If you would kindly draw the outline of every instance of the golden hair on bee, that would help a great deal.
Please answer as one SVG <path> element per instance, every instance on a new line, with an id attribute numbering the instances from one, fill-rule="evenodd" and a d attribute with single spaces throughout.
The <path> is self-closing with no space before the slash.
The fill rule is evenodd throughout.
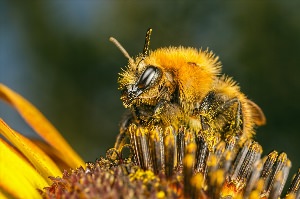
<path id="1" fill-rule="evenodd" d="M 128 127 L 132 125 L 136 125 L 145 128 L 154 128 L 158 127 L 164 129 L 171 126 L 175 129 L 175 134 L 181 128 L 194 132 L 196 136 L 201 135 L 208 143 L 212 150 L 220 140 L 235 138 L 240 145 L 247 139 L 252 137 L 254 133 L 254 126 L 265 124 L 265 116 L 259 107 L 253 102 L 246 98 L 244 94 L 240 92 L 240 88 L 232 79 L 221 74 L 221 64 L 218 57 L 212 51 L 186 47 L 165 47 L 154 50 L 149 50 L 150 38 L 152 28 L 147 31 L 143 52 L 135 58 L 130 57 L 127 52 L 115 38 L 109 38 L 121 51 L 128 59 L 128 64 L 122 71 L 118 80 L 122 103 L 129 111 L 122 123 L 120 135 L 116 144 L 117 149 L 125 136 L 129 134 Z"/>

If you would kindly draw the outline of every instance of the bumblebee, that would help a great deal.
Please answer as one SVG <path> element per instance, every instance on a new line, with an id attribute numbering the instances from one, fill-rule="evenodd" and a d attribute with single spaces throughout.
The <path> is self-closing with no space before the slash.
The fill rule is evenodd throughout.
<path id="1" fill-rule="evenodd" d="M 221 74 L 221 64 L 218 57 L 212 52 L 208 50 L 197 49 L 189 47 L 170 47 L 160 48 L 153 51 L 149 50 L 150 37 L 152 29 L 147 31 L 143 52 L 135 58 L 130 57 L 126 50 L 113 38 L 109 38 L 123 53 L 128 58 L 129 64 L 121 71 L 118 81 L 121 92 L 121 99 L 124 105 L 129 111 L 125 116 L 121 124 L 121 129 L 114 148 L 118 149 L 124 145 L 126 139 L 129 135 L 129 130 L 132 125 L 149 129 L 158 127 L 161 129 L 165 129 L 171 126 L 175 133 L 183 128 L 198 135 L 199 133 L 203 137 L 208 144 L 211 150 L 222 140 L 235 139 L 241 145 L 248 139 L 253 138 L 255 126 L 265 125 L 266 119 L 260 107 L 250 100 L 241 92 L 239 87 L 235 81 L 231 78 Z"/>

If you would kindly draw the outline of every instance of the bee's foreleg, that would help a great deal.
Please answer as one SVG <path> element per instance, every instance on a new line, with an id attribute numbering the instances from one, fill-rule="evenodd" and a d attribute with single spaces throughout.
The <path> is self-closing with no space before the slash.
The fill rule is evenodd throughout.
<path id="1" fill-rule="evenodd" d="M 126 144 L 126 140 L 128 137 L 128 128 L 132 122 L 132 121 L 134 117 L 132 113 L 128 113 L 126 114 L 125 114 L 123 119 L 122 120 L 120 124 L 120 131 L 116 139 L 116 141 L 114 147 L 115 149 L 120 150 L 121 150 L 124 145 Z"/>

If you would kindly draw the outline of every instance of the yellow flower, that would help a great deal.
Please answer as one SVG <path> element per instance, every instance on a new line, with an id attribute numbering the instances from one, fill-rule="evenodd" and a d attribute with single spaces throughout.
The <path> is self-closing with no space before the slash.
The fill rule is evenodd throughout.
<path id="1" fill-rule="evenodd" d="M 70 168 L 76 168 L 80 166 L 85 167 L 85 163 L 46 118 L 30 103 L 22 97 L 2 84 L 0 84 L 0 98 L 15 108 L 29 125 L 43 138 L 46 143 L 41 145 L 23 136 L 11 128 L 0 118 L 0 133 L 6 140 L 0 138 L 0 198 L 12 197 L 19 198 L 41 198 L 41 195 L 38 190 L 41 190 L 45 187 L 49 186 L 53 182 L 47 177 L 52 176 L 62 176 L 62 168 L 64 165 Z M 51 154 L 52 158 L 47 154 Z M 53 156 L 56 161 L 53 161 Z"/>

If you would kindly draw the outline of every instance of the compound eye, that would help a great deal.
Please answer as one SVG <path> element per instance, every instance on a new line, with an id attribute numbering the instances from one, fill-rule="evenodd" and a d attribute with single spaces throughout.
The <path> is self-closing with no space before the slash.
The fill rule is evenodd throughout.
<path id="1" fill-rule="evenodd" d="M 152 82 L 157 78 L 158 74 L 158 70 L 157 68 L 153 66 L 149 66 L 143 73 L 136 84 L 139 89 L 144 89 L 148 87 L 151 83 Z"/>

